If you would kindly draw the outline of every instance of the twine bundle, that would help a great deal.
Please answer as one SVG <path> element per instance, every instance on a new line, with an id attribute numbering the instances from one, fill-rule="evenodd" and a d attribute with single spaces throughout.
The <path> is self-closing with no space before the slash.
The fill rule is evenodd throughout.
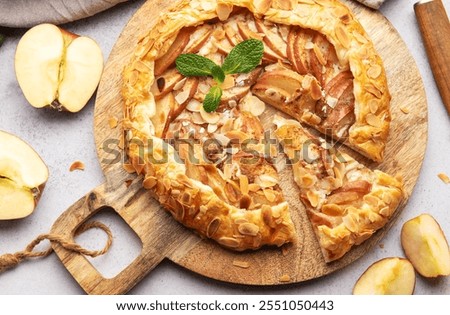
<path id="1" fill-rule="evenodd" d="M 0 273 L 1 273 L 8 269 L 16 266 L 23 261 L 29 259 L 34 258 L 45 257 L 49 255 L 53 252 L 53 248 L 51 247 L 43 251 L 34 251 L 35 247 L 44 240 L 49 240 L 49 241 L 60 245 L 67 250 L 92 257 L 96 257 L 105 254 L 109 249 L 111 247 L 113 238 L 111 230 L 105 225 L 96 221 L 88 222 L 80 226 L 75 233 L 76 236 L 88 230 L 95 228 L 103 230 L 107 235 L 108 239 L 103 249 L 99 250 L 89 250 L 82 247 L 78 244 L 67 240 L 60 235 L 52 234 L 41 234 L 35 239 L 22 251 L 17 252 L 13 254 L 5 254 L 0 256 Z"/>

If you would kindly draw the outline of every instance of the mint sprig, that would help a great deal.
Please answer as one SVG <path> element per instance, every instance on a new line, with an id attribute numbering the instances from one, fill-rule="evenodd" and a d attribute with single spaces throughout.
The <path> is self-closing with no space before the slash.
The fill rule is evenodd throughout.
<path id="1" fill-rule="evenodd" d="M 221 67 L 208 58 L 194 54 L 182 54 L 177 57 L 176 62 L 176 67 L 179 72 L 185 76 L 211 76 L 219 85 L 212 86 L 205 98 L 203 104 L 204 110 L 207 112 L 215 111 L 219 105 L 221 97 L 223 92 L 220 84 L 224 82 L 225 76 L 229 74 L 248 73 L 257 67 L 261 62 L 263 56 L 264 48 L 262 41 L 255 39 L 249 39 L 238 44 L 233 48 L 225 59 Z"/>
<path id="2" fill-rule="evenodd" d="M 222 68 L 225 74 L 246 73 L 250 72 L 257 67 L 260 63 L 263 55 L 264 49 L 263 43 L 259 40 L 254 39 L 250 39 L 240 43 L 233 48 L 225 59 Z"/>
<path id="3" fill-rule="evenodd" d="M 206 94 L 203 105 L 205 111 L 209 113 L 215 111 L 217 108 L 223 93 L 222 89 L 218 85 L 211 87 L 208 93 Z"/>
<path id="4" fill-rule="evenodd" d="M 208 76 L 212 74 L 211 69 L 217 65 L 211 60 L 205 57 L 199 55 L 193 54 L 182 54 L 176 58 L 176 67 L 179 72 L 183 75 L 188 77 L 193 76 Z"/>
<path id="5" fill-rule="evenodd" d="M 215 65 L 215 66 L 211 68 L 211 74 L 216 82 L 221 83 L 223 83 L 225 79 L 225 74 L 221 67 L 217 65 Z"/>

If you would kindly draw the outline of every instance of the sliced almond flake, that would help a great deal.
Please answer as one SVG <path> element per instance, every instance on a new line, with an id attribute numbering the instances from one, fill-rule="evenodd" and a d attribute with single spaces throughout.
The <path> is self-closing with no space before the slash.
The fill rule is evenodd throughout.
<path id="1" fill-rule="evenodd" d="M 75 161 L 75 163 L 74 161 L 70 167 L 70 172 L 73 172 L 75 170 L 79 170 L 83 171 L 85 170 L 85 166 L 83 162 L 79 161 Z"/>
<path id="2" fill-rule="evenodd" d="M 248 177 L 244 175 L 240 175 L 242 176 L 239 176 L 239 181 L 240 189 L 242 193 L 242 194 L 247 195 L 249 191 L 249 184 Z"/>
<path id="3" fill-rule="evenodd" d="M 367 74 L 370 78 L 374 79 L 378 78 L 381 74 L 382 73 L 382 69 L 381 66 L 377 65 L 373 65 L 368 69 Z"/>
<path id="4" fill-rule="evenodd" d="M 152 176 L 148 176 L 144 179 L 143 183 L 143 187 L 146 189 L 151 189 L 157 184 L 157 180 L 156 177 Z"/>
<path id="5" fill-rule="evenodd" d="M 442 181 L 443 182 L 446 184 L 450 184 L 450 179 L 447 175 L 443 173 L 439 173 L 438 176 Z"/>
<path id="6" fill-rule="evenodd" d="M 381 98 L 382 96 L 382 92 L 377 88 L 374 85 L 370 84 L 366 84 L 364 87 L 366 91 L 372 94 L 378 98 Z"/>
<path id="7" fill-rule="evenodd" d="M 407 114 L 411 111 L 409 109 L 403 106 L 401 106 L 400 109 L 404 114 Z"/>
<path id="8" fill-rule="evenodd" d="M 313 208 L 317 207 L 318 203 L 319 203 L 319 199 L 318 195 L 314 192 L 310 190 L 308 190 L 307 193 L 307 198 Z"/>
<path id="9" fill-rule="evenodd" d="M 315 44 L 313 42 L 309 41 L 305 44 L 304 48 L 310 50 L 310 49 L 314 49 Z"/>
<path id="10" fill-rule="evenodd" d="M 216 124 L 208 124 L 207 128 L 207 132 L 209 133 L 213 133 L 214 132 L 218 129 L 218 125 Z"/>
<path id="11" fill-rule="evenodd" d="M 216 8 L 216 12 L 218 16 L 220 21 L 224 21 L 228 19 L 229 16 L 233 9 L 233 5 L 221 3 L 218 3 Z"/>
<path id="12" fill-rule="evenodd" d="M 333 97 L 329 95 L 326 96 L 326 101 L 327 105 L 331 107 L 332 108 L 334 108 L 338 102 L 338 99 Z"/>
<path id="13" fill-rule="evenodd" d="M 191 99 L 185 108 L 192 112 L 199 112 L 203 106 L 200 102 L 194 99 Z"/>
<path id="14" fill-rule="evenodd" d="M 257 184 L 253 183 L 252 183 L 250 184 L 249 185 L 249 191 L 254 192 L 256 192 L 262 188 Z"/>
<path id="15" fill-rule="evenodd" d="M 175 91 L 179 90 L 184 87 L 185 84 L 187 80 L 187 77 L 185 77 L 174 85 L 173 90 L 175 90 Z"/>
<path id="16" fill-rule="evenodd" d="M 277 196 L 275 192 L 273 190 L 269 189 L 264 189 L 263 191 L 264 195 L 269 202 L 273 202 L 275 201 Z"/>
<path id="17" fill-rule="evenodd" d="M 235 108 L 237 105 L 237 104 L 236 100 L 233 99 L 229 101 L 228 104 L 231 108 Z"/>
<path id="18" fill-rule="evenodd" d="M 336 6 L 333 10 L 332 12 L 334 16 L 340 18 L 345 15 L 349 13 L 348 12 L 344 7 L 340 6 Z"/>
<path id="19" fill-rule="evenodd" d="M 319 47 L 315 44 L 313 46 L 313 50 L 317 58 L 321 64 L 321 65 L 325 66 L 327 63 L 327 61 L 323 55 Z"/>
<path id="20" fill-rule="evenodd" d="M 256 225 L 252 223 L 243 223 L 238 226 L 238 231 L 243 235 L 255 236 L 257 235 L 259 231 L 259 227 Z"/>
<path id="21" fill-rule="evenodd" d="M 224 82 L 221 84 L 221 88 L 224 90 L 229 89 L 235 86 L 235 80 L 233 76 L 231 75 L 227 75 L 225 78 Z"/>
<path id="22" fill-rule="evenodd" d="M 302 88 L 306 90 L 310 89 L 312 80 L 313 80 L 313 77 L 309 75 L 305 75 L 302 80 Z"/>
<path id="23" fill-rule="evenodd" d="M 223 171 L 224 179 L 227 180 L 231 178 L 232 174 L 231 165 L 229 164 L 225 164 Z"/>
<path id="24" fill-rule="evenodd" d="M 192 119 L 193 117 L 192 121 L 196 124 L 204 124 L 205 122 L 205 121 L 201 115 L 200 112 L 193 112 L 192 115 Z"/>
<path id="25" fill-rule="evenodd" d="M 389 207 L 387 206 L 379 210 L 379 214 L 385 217 L 390 217 L 391 213 L 391 211 Z"/>
<path id="26" fill-rule="evenodd" d="M 381 128 L 382 127 L 382 123 L 380 118 L 379 117 L 371 113 L 367 115 L 366 118 L 367 123 L 372 126 L 377 128 Z"/>
<path id="27" fill-rule="evenodd" d="M 132 164 L 123 164 L 123 168 L 126 169 L 124 170 L 131 174 L 136 172 L 136 171 Z"/>
<path id="28" fill-rule="evenodd" d="M 211 86 L 209 85 L 204 81 L 203 81 L 198 84 L 198 90 L 204 94 L 207 94 L 208 93 Z"/>
<path id="29" fill-rule="evenodd" d="M 368 43 L 368 41 L 366 37 L 365 37 L 357 31 L 355 31 L 354 30 L 353 35 L 357 41 L 361 43 L 362 44 Z"/>
<path id="30" fill-rule="evenodd" d="M 113 116 L 109 118 L 108 123 L 110 128 L 113 129 L 117 127 L 118 125 L 118 119 L 115 117 Z"/>
<path id="31" fill-rule="evenodd" d="M 207 237 L 211 238 L 217 231 L 218 230 L 221 223 L 221 219 L 219 217 L 215 217 L 208 225 L 206 233 Z"/>
<path id="32" fill-rule="evenodd" d="M 378 99 L 372 99 L 368 101 L 368 105 L 370 110 L 372 114 L 375 114 L 377 111 L 379 107 L 379 103 L 380 103 Z"/>
<path id="33" fill-rule="evenodd" d="M 231 139 L 222 134 L 214 134 L 214 138 L 219 141 L 219 142 L 223 147 L 227 147 L 231 140 Z M 235 146 L 231 146 L 233 147 L 226 148 L 226 153 L 234 155 L 235 154 L 239 151 L 239 148 Z"/>
<path id="34" fill-rule="evenodd" d="M 271 176 L 265 174 L 261 174 L 261 175 L 255 178 L 255 183 L 259 184 L 261 187 L 265 188 L 274 186 L 278 184 L 278 180 L 275 178 Z"/>
<path id="35" fill-rule="evenodd" d="M 233 128 L 233 119 L 230 119 L 226 120 L 221 128 L 221 133 L 226 133 L 232 130 Z"/>
<path id="36" fill-rule="evenodd" d="M 216 112 L 213 112 L 209 113 L 204 110 L 203 107 L 200 110 L 200 114 L 204 121 L 211 124 L 216 124 L 220 119 L 220 114 Z"/>
<path id="37" fill-rule="evenodd" d="M 237 267 L 245 269 L 249 268 L 250 266 L 249 262 L 237 260 L 233 260 L 232 264 Z"/>
<path id="38" fill-rule="evenodd" d="M 303 121 L 312 125 L 317 125 L 321 123 L 321 118 L 315 114 L 308 111 L 305 111 L 302 116 L 301 119 Z"/>
<path id="39" fill-rule="evenodd" d="M 188 100 L 190 92 L 189 89 L 186 89 L 177 94 L 175 97 L 176 102 L 181 105 L 182 104 L 183 104 Z"/>
<path id="40" fill-rule="evenodd" d="M 350 40 L 343 26 L 342 25 L 338 25 L 335 30 L 335 34 L 337 38 L 344 48 L 348 49 L 350 46 Z"/>
<path id="41" fill-rule="evenodd" d="M 311 89 L 311 97 L 315 100 L 319 100 L 322 96 L 322 91 L 320 86 L 317 80 L 312 80 L 310 87 Z"/>

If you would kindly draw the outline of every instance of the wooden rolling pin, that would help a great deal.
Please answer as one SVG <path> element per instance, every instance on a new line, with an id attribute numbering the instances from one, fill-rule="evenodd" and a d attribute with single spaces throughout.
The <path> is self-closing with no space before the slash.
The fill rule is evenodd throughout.
<path id="1" fill-rule="evenodd" d="M 450 24 L 444 7 L 441 0 L 422 0 L 414 5 L 414 8 L 429 60 L 440 94 L 450 116 Z"/>

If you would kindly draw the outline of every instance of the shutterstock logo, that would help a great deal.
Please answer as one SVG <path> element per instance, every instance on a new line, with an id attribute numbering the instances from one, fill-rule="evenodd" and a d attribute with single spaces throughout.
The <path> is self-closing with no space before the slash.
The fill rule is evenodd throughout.
<path id="1" fill-rule="evenodd" d="M 315 139 L 309 139 L 300 144 L 298 139 L 285 139 L 281 141 L 272 136 L 267 130 L 261 140 L 250 138 L 244 140 L 232 139 L 225 141 L 218 137 L 200 139 L 195 137 L 195 133 L 184 134 L 181 139 L 176 132 L 171 139 L 149 139 L 145 142 L 137 138 L 132 139 L 126 143 L 126 149 L 119 148 L 119 139 L 108 139 L 103 142 L 102 149 L 106 154 L 100 163 L 105 164 L 129 163 L 127 155 L 123 152 L 132 147 L 134 155 L 139 157 L 138 163 L 143 165 L 147 162 L 154 164 L 164 164 L 170 161 L 182 164 L 210 164 L 217 165 L 230 164 L 234 161 L 246 165 L 258 164 L 262 158 L 268 161 L 274 161 L 281 158 L 288 165 L 304 162 L 310 164 L 320 159 L 331 159 L 329 152 L 335 155 L 340 161 L 345 162 L 345 160 L 338 150 L 341 144 L 337 142 L 331 145 L 326 142 L 321 142 Z M 288 148 L 288 155 L 284 154 L 283 148 Z M 323 161 L 329 163 L 332 161 Z"/>

